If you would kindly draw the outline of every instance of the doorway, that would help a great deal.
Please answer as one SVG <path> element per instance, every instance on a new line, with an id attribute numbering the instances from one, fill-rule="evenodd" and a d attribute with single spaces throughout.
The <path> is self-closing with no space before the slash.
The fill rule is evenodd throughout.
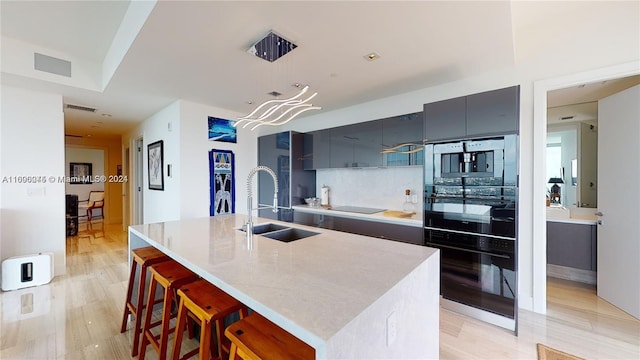
<path id="1" fill-rule="evenodd" d="M 547 181 L 546 156 L 547 122 L 546 118 L 547 110 L 547 95 L 549 91 L 577 86 L 587 83 L 617 79 L 640 74 L 640 66 L 638 62 L 634 62 L 552 79 L 534 82 L 534 113 L 533 136 L 534 158 L 533 170 L 534 178 L 533 199 L 542 199 L 546 197 Z M 546 265 L 547 261 L 546 204 L 542 201 L 533 200 L 533 311 L 546 315 L 547 307 L 547 291 L 546 287 L 547 277 Z"/>

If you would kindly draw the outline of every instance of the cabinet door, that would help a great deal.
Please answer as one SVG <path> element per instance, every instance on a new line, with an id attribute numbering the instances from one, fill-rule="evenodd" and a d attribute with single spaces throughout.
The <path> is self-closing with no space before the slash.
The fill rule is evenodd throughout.
<path id="1" fill-rule="evenodd" d="M 305 204 L 304 198 L 316 197 L 316 172 L 311 170 L 304 170 L 305 159 L 304 152 L 304 144 L 305 134 L 295 132 L 291 132 L 291 147 L 290 151 L 291 161 L 290 190 L 290 202 L 292 206 Z"/>
<path id="2" fill-rule="evenodd" d="M 267 166 L 275 172 L 278 178 L 278 205 L 281 207 L 291 207 L 290 190 L 290 150 L 291 132 L 283 132 L 281 133 L 262 136 L 258 138 L 258 165 Z M 258 185 L 258 191 L 257 202 L 254 196 L 253 206 L 257 207 L 260 205 L 273 205 L 274 187 L 273 180 L 269 174 L 263 171 L 260 171 L 253 176 L 257 177 Z M 259 216 L 262 217 L 286 221 L 292 221 L 292 213 L 285 211 L 280 211 L 275 215 L 270 208 L 258 212 Z"/>
<path id="3" fill-rule="evenodd" d="M 427 104 L 424 105 L 424 120 L 425 118 L 424 129 L 425 139 L 430 142 L 442 140 L 465 138 L 466 134 L 466 97 L 460 97 Z"/>
<path id="4" fill-rule="evenodd" d="M 409 243 L 417 245 L 423 245 L 423 228 L 378 222 L 374 221 L 362 220 L 350 218 L 334 217 L 334 230 L 373 237 Z"/>
<path id="5" fill-rule="evenodd" d="M 303 153 L 304 161 L 303 165 L 305 170 L 310 170 L 330 168 L 331 166 L 331 129 L 325 129 L 311 132 L 304 135 L 304 155 Z"/>
<path id="6" fill-rule="evenodd" d="M 402 152 L 423 149 L 422 142 L 423 144 L 424 125 L 423 112 L 416 113 L 387 118 L 382 120 L 383 128 L 383 148 L 389 149 L 401 144 L 410 143 L 418 145 L 401 147 L 392 153 L 387 153 L 383 154 L 383 166 L 391 166 L 424 165 L 424 151 L 420 151 L 407 154 Z"/>
<path id="7" fill-rule="evenodd" d="M 354 152 L 354 147 L 353 143 L 357 135 L 353 133 L 354 128 L 350 125 L 333 128 L 331 129 L 330 138 L 331 136 L 330 145 L 331 148 L 330 153 L 330 168 L 345 168 L 353 166 Z"/>
<path id="8" fill-rule="evenodd" d="M 467 121 L 466 132 L 468 136 L 500 134 L 517 133 L 519 122 L 519 86 L 506 88 L 467 96 Z"/>
<path id="9" fill-rule="evenodd" d="M 357 167 L 375 167 L 382 166 L 382 121 L 377 120 L 351 125 L 350 131 L 353 138 L 353 159 L 352 166 Z"/>
<path id="10" fill-rule="evenodd" d="M 596 226 L 580 224 L 573 224 L 547 221 L 547 262 L 551 264 L 580 269 L 587 270 L 593 270 L 592 229 Z"/>

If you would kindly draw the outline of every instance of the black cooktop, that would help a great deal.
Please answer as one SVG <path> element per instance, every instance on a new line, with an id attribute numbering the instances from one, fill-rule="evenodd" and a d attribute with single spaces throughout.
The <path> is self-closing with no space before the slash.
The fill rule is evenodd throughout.
<path id="1" fill-rule="evenodd" d="M 339 206 L 337 207 L 331 207 L 331 210 L 359 213 L 366 214 L 372 214 L 385 211 L 386 209 L 369 208 L 365 207 L 347 206 Z"/>

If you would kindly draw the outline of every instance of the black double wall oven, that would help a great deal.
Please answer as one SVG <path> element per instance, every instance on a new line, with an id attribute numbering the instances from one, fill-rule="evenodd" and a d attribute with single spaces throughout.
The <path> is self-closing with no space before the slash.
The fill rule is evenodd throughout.
<path id="1" fill-rule="evenodd" d="M 516 242 L 518 183 L 517 156 L 517 135 L 507 135 L 497 137 L 430 144 L 425 145 L 425 194 L 424 205 L 425 245 L 441 249 L 441 294 L 443 298 L 470 310 L 470 315 L 515 331 L 517 314 L 517 240 Z"/>

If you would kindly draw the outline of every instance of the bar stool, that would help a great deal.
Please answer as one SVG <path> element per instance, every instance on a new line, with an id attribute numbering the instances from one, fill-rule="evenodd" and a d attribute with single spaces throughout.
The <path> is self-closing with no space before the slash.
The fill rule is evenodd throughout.
<path id="1" fill-rule="evenodd" d="M 273 359 L 315 359 L 315 349 L 305 343 L 299 339 L 257 313 L 254 313 L 228 326 L 225 331 L 225 336 L 230 339 L 231 343 L 229 358 L 231 360 L 241 359 L 248 360 Z"/>
<path id="2" fill-rule="evenodd" d="M 162 320 L 151 323 L 153 308 L 152 306 L 148 306 L 145 316 L 145 320 L 142 332 L 142 340 L 139 352 L 139 359 L 144 359 L 147 345 L 151 344 L 158 353 L 159 360 L 166 359 L 168 336 L 174 329 L 169 327 L 170 319 L 175 316 L 172 313 L 172 305 L 176 298 L 176 291 L 180 286 L 195 281 L 200 277 L 172 259 L 149 267 L 152 276 L 149 288 L 147 304 L 151 304 L 155 302 L 155 296 L 158 284 L 164 289 L 163 296 Z M 151 331 L 151 329 L 161 324 L 160 335 L 154 335 Z"/>
<path id="3" fill-rule="evenodd" d="M 206 280 L 202 279 L 180 287 L 177 292 L 180 300 L 172 357 L 173 360 L 181 360 L 189 358 L 198 353 L 200 359 L 210 360 L 212 346 L 211 342 L 212 332 L 212 322 L 216 325 L 217 359 L 223 359 L 223 349 L 228 355 L 229 351 L 228 340 L 222 336 L 224 325 L 224 317 L 238 311 L 240 320 L 248 315 L 248 308 L 243 304 Z M 188 314 L 200 327 L 200 346 L 180 357 L 183 334 Z"/>
<path id="4" fill-rule="evenodd" d="M 162 252 L 154 247 L 150 246 L 131 250 L 132 261 L 128 287 L 125 303 L 124 312 L 121 327 L 121 333 L 126 332 L 127 320 L 129 313 L 135 318 L 133 343 L 131 356 L 137 356 L 140 342 L 141 327 L 143 310 L 146 306 L 144 302 L 145 298 L 145 286 L 148 266 L 169 260 L 171 259 Z M 135 306 L 132 299 L 136 270 L 140 265 L 140 273 L 138 279 L 138 291 Z"/>

